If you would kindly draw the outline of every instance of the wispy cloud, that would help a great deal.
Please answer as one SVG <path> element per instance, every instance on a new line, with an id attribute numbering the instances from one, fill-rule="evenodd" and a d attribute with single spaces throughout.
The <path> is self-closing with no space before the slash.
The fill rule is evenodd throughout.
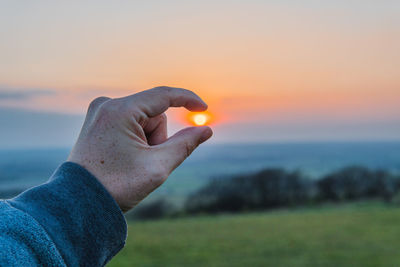
<path id="1" fill-rule="evenodd" d="M 17 88 L 19 89 L 14 88 L 10 89 L 11 88 L 1 88 L 0 86 L 0 100 L 26 100 L 41 96 L 52 95 L 56 94 L 56 92 L 52 90 L 48 89 L 25 89 Z"/>

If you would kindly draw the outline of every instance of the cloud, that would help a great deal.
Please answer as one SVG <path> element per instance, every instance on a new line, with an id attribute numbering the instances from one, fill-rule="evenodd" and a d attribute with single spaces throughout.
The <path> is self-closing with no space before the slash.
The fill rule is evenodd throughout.
<path id="1" fill-rule="evenodd" d="M 12 88 L 14 89 L 4 88 L 0 88 L 0 100 L 26 100 L 41 96 L 54 95 L 56 92 L 52 90 L 46 89 L 18 89 Z"/>

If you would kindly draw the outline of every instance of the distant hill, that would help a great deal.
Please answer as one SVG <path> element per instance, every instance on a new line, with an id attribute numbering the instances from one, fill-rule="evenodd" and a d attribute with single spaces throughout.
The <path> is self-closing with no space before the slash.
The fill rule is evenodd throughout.
<path id="1" fill-rule="evenodd" d="M 381 168 L 396 173 L 400 173 L 400 142 L 342 143 L 313 143 L 291 144 L 215 144 L 202 146 L 174 172 L 163 186 L 157 189 L 153 197 L 164 195 L 178 198 L 187 195 L 206 183 L 209 178 L 233 174 L 250 172 L 269 167 L 277 167 L 289 170 L 299 169 L 311 177 L 315 177 L 348 165 L 359 165 L 368 167 L 372 169 Z M 58 165 L 62 163 L 68 157 L 69 149 L 32 149 L 28 150 L 0 150 L 0 198 L 6 192 L 15 192 L 45 182 Z"/>

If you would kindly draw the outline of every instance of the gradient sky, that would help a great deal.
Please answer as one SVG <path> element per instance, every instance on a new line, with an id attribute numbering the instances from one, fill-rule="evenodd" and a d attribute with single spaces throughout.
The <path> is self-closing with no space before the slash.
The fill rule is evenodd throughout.
<path id="1" fill-rule="evenodd" d="M 267 142 L 342 140 L 400 140 L 400 1 L 345 0 L 341 1 L 215 1 L 10 1 L 0 1 L 0 147 L 25 146 L 70 146 L 73 142 L 89 101 L 99 95 L 119 97 L 159 85 L 177 86 L 194 90 L 209 103 L 210 109 L 216 116 L 214 142 Z M 181 111 L 175 110 L 169 113 L 171 132 L 184 126 Z"/>

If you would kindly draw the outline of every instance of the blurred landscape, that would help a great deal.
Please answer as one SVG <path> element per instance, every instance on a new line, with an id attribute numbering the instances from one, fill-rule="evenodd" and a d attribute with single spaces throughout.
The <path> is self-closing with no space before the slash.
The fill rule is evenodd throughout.
<path id="1" fill-rule="evenodd" d="M 385 205 L 379 202 L 363 202 L 359 203 L 327 205 L 312 208 L 241 214 L 227 214 L 216 216 L 204 216 L 176 219 L 164 219 L 159 221 L 129 222 L 129 232 L 126 247 L 110 262 L 109 266 L 329 266 L 361 267 L 370 266 L 397 266 L 400 261 L 400 245 L 399 208 L 393 205 Z"/>
<path id="2" fill-rule="evenodd" d="M 242 144 L 212 144 L 201 146 L 177 169 L 164 184 L 128 214 L 129 234 L 126 247 L 110 262 L 110 266 L 241 266 L 245 264 L 264 267 L 266 263 L 276 266 L 394 266 L 400 259 L 397 252 L 400 247 L 398 222 L 400 218 L 400 142 L 327 142 L 322 143 Z M 0 197 L 9 198 L 28 188 L 45 182 L 57 167 L 68 157 L 69 149 L 0 150 Z"/>

